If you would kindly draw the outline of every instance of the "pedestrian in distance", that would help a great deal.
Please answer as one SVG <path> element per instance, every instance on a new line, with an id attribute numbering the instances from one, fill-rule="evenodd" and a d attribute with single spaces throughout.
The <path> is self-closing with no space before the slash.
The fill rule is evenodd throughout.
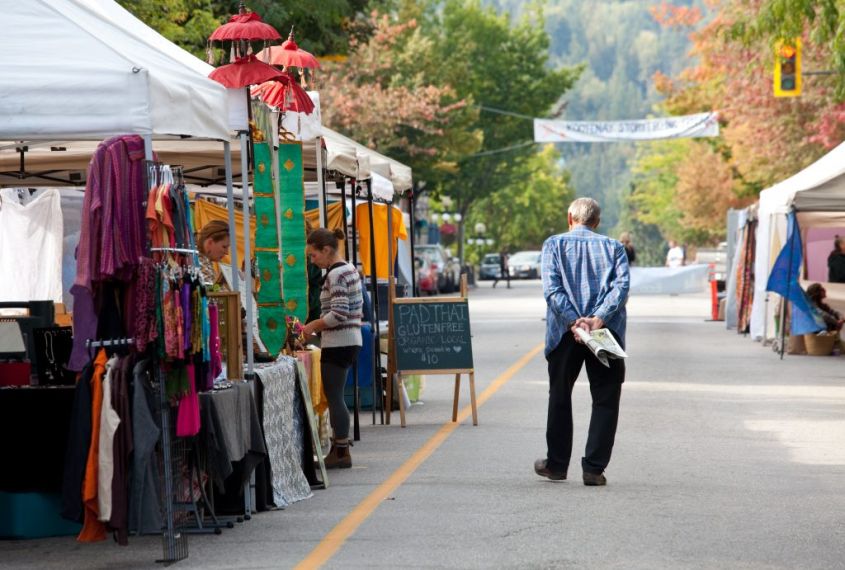
<path id="1" fill-rule="evenodd" d="M 351 444 L 349 437 L 350 419 L 344 396 L 344 388 L 349 370 L 355 365 L 362 345 L 363 292 L 359 273 L 353 265 L 345 261 L 339 252 L 339 243 L 345 239 L 344 231 L 338 229 L 332 230 L 321 228 L 308 234 L 306 251 L 312 263 L 321 269 L 327 270 L 320 293 L 321 317 L 306 324 L 302 333 L 308 338 L 320 332 L 321 338 L 321 373 L 325 392 L 328 403 L 333 434 L 331 450 L 325 461 L 326 468 L 349 468 L 352 464 L 349 448 Z"/>
<path id="2" fill-rule="evenodd" d="M 828 260 L 828 268 L 829 270 L 828 281 L 832 283 L 845 283 L 845 236 L 836 236 L 834 242 L 834 248 L 829 255 Z"/>
<path id="3" fill-rule="evenodd" d="M 545 354 L 547 360 L 550 385 L 546 434 L 547 456 L 534 462 L 535 473 L 552 480 L 563 480 L 567 478 L 573 440 L 572 390 L 584 364 L 586 366 L 592 400 L 592 411 L 585 453 L 581 461 L 584 485 L 601 486 L 607 482 L 604 472 L 610 460 L 617 428 L 621 390 L 625 375 L 625 365 L 623 359 L 610 359 L 610 367 L 605 367 L 578 338 L 574 329 L 579 328 L 590 331 L 607 327 L 624 349 L 626 322 L 626 304 L 629 288 L 629 266 L 623 245 L 614 239 L 595 233 L 600 221 L 600 205 L 592 198 L 578 198 L 569 206 L 568 213 L 569 232 L 549 237 L 544 243 L 542 253 L 542 270 L 543 290 L 547 305 Z"/>
<path id="4" fill-rule="evenodd" d="M 495 278 L 492 287 L 495 288 L 499 280 L 502 279 L 506 280 L 508 289 L 511 289 L 510 276 L 508 265 L 508 255 L 506 251 L 502 251 L 499 255 L 500 271 L 499 277 Z"/>
<path id="5" fill-rule="evenodd" d="M 674 240 L 669 240 L 669 249 L 666 258 L 666 266 L 670 268 L 675 268 L 682 267 L 685 262 L 685 256 L 684 249 Z"/>
<path id="6" fill-rule="evenodd" d="M 629 265 L 633 265 L 636 259 L 636 252 L 633 243 L 631 235 L 629 232 L 621 232 L 619 239 L 620 243 L 624 246 L 627 258 Z"/>

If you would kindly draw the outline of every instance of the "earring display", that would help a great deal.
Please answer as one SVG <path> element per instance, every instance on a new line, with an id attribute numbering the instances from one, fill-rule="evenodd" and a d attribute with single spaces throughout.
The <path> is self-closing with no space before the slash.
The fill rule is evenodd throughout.
<path id="1" fill-rule="evenodd" d="M 73 340 L 71 327 L 47 327 L 34 330 L 36 358 L 36 371 L 40 385 L 75 385 L 75 374 L 67 368 L 72 349 Z"/>

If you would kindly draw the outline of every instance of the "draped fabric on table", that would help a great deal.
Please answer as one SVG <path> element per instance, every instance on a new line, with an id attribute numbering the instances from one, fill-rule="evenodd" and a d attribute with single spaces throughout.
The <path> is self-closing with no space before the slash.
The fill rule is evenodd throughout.
<path id="1" fill-rule="evenodd" d="M 299 390 L 296 385 L 297 379 L 296 361 L 292 358 L 282 356 L 274 363 L 265 367 L 255 369 L 264 387 L 263 425 L 272 474 L 273 502 L 279 507 L 284 507 L 292 503 L 309 498 L 312 494 L 309 483 L 303 471 L 304 437 L 306 426 L 299 412 L 302 407 Z"/>

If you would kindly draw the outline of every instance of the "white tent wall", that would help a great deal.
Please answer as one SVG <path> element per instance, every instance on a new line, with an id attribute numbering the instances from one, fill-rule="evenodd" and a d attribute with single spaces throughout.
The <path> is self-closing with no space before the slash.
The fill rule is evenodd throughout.
<path id="1" fill-rule="evenodd" d="M 739 262 L 742 257 L 742 239 L 748 219 L 748 209 L 736 210 L 731 208 L 727 215 L 728 238 L 727 243 L 727 270 L 725 290 L 725 314 L 726 328 L 735 330 L 738 320 L 738 310 L 736 293 L 737 281 L 737 270 Z"/>
<path id="2" fill-rule="evenodd" d="M 92 0 L 0 0 L 0 11 L 4 16 L 4 47 L 0 54 L 0 117 L 0 140 L 34 140 L 38 139 L 99 140 L 116 134 L 181 135 L 225 140 L 229 138 L 227 94 L 225 88 L 122 29 L 119 20 L 108 20 L 94 9 L 101 4 Z M 135 19 L 127 13 L 124 22 Z"/>
<path id="3" fill-rule="evenodd" d="M 769 295 L 765 290 L 771 268 L 785 240 L 786 228 L 786 216 L 794 209 L 801 215 L 808 212 L 845 212 L 845 142 L 817 161 L 793 176 L 762 192 L 759 205 L 759 221 L 755 254 L 755 287 L 750 331 L 753 339 L 766 342 L 774 338 L 775 294 Z M 805 218 L 804 225 L 812 223 Z"/>

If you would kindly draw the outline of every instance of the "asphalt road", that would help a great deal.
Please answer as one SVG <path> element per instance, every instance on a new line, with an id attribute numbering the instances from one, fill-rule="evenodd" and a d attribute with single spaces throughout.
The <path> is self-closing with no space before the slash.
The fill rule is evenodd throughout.
<path id="1" fill-rule="evenodd" d="M 550 482 L 533 475 L 532 462 L 543 455 L 548 382 L 543 357 L 523 358 L 542 343 L 544 307 L 539 282 L 515 282 L 511 290 L 483 283 L 470 294 L 478 394 L 495 382 L 497 388 L 480 408 L 477 428 L 468 419 L 454 429 L 444 428 L 451 416 L 452 380 L 448 377 L 428 377 L 420 404 L 408 412 L 408 427 L 371 425 L 367 414 L 361 441 L 352 449 L 354 469 L 332 474 L 330 488 L 283 511 L 263 513 L 221 536 L 191 536 L 189 557 L 178 568 L 284 568 L 313 565 L 315 546 L 328 568 L 721 568 L 845 568 L 845 477 L 845 377 L 842 357 L 788 357 L 782 362 L 772 351 L 725 329 L 723 323 L 706 322 L 709 300 L 703 296 L 632 298 L 629 303 L 628 366 L 616 446 L 604 489 L 582 486 L 579 465 L 589 418 L 589 393 L 584 375 L 575 387 L 575 440 L 569 481 Z M 126 549 L 112 544 L 78 545 L 71 537 L 44 540 L 0 542 L 0 568 L 145 568 L 161 553 L 159 538 L 133 539 Z M 360 506 L 380 486 L 387 494 Z M 344 531 L 325 537 L 344 519 Z M 404 463 L 410 458 L 423 459 L 412 466 Z M 465 385 L 461 405 L 469 404 Z"/>

